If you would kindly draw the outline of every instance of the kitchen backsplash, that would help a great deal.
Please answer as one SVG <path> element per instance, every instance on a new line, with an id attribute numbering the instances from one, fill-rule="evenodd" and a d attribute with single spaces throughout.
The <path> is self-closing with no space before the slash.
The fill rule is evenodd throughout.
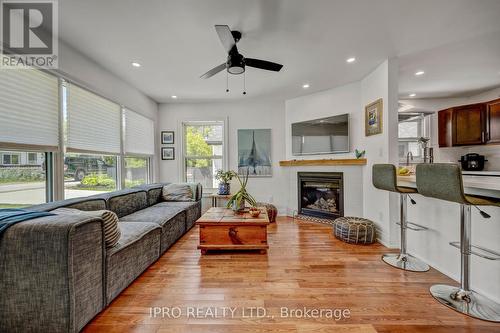
<path id="1" fill-rule="evenodd" d="M 485 156 L 488 161 L 485 165 L 484 171 L 500 171 L 500 145 L 491 145 L 489 146 L 477 146 L 463 147 L 441 148 L 435 148 L 434 157 L 435 162 L 458 162 L 461 156 L 470 153 L 477 153 Z"/>

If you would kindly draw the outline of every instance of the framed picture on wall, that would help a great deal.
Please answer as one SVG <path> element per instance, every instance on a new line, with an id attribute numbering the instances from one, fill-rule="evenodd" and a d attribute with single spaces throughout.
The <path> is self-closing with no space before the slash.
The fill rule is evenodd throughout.
<path id="1" fill-rule="evenodd" d="M 271 129 L 238 129 L 237 135 L 238 137 L 238 173 L 245 176 L 248 172 L 249 177 L 268 177 L 272 176 L 271 149 Z"/>
<path id="2" fill-rule="evenodd" d="M 162 146 L 161 151 L 162 160 L 174 160 L 175 158 L 175 151 L 174 147 L 163 147 Z"/>
<path id="3" fill-rule="evenodd" d="M 383 114 L 383 99 L 379 99 L 372 103 L 371 103 L 365 107 L 365 136 L 369 136 L 383 133 L 383 124 L 382 120 Z"/>
<path id="4" fill-rule="evenodd" d="M 161 134 L 161 143 L 164 144 L 174 144 L 174 131 L 162 131 Z"/>

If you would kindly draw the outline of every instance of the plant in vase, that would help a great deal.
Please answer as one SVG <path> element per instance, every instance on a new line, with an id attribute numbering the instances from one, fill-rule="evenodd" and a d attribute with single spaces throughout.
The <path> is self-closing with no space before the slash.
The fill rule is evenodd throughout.
<path id="1" fill-rule="evenodd" d="M 230 170 L 228 171 L 224 171 L 220 169 L 216 171 L 215 175 L 215 179 L 219 181 L 218 194 L 221 195 L 226 195 L 230 194 L 230 181 L 237 175 L 234 171 Z"/>
<path id="2" fill-rule="evenodd" d="M 248 171 L 246 175 L 243 180 L 235 173 L 236 178 L 240 184 L 241 188 L 228 200 L 226 208 L 231 208 L 235 211 L 242 210 L 245 208 L 245 202 L 248 202 L 252 207 L 256 207 L 256 201 L 253 196 L 249 194 L 246 188 L 248 181 Z"/>

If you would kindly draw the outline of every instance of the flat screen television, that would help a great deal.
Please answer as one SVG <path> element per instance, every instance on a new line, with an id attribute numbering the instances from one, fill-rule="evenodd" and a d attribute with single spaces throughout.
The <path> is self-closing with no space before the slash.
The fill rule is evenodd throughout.
<path id="1" fill-rule="evenodd" d="M 312 154 L 321 154 L 346 153 L 350 151 L 349 142 L 349 114 L 344 114 L 335 116 L 307 121 L 292 123 L 292 155 L 296 156 Z"/>

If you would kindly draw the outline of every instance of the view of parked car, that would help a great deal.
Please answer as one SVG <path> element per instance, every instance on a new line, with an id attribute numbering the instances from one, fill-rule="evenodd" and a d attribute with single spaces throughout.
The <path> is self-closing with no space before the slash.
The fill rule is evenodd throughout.
<path id="1" fill-rule="evenodd" d="M 77 156 L 66 156 L 64 162 L 64 166 L 65 176 L 73 178 L 76 181 L 82 181 L 86 175 L 93 174 L 105 174 L 110 166 L 106 164 L 103 158 L 95 156 L 79 155 Z"/>

